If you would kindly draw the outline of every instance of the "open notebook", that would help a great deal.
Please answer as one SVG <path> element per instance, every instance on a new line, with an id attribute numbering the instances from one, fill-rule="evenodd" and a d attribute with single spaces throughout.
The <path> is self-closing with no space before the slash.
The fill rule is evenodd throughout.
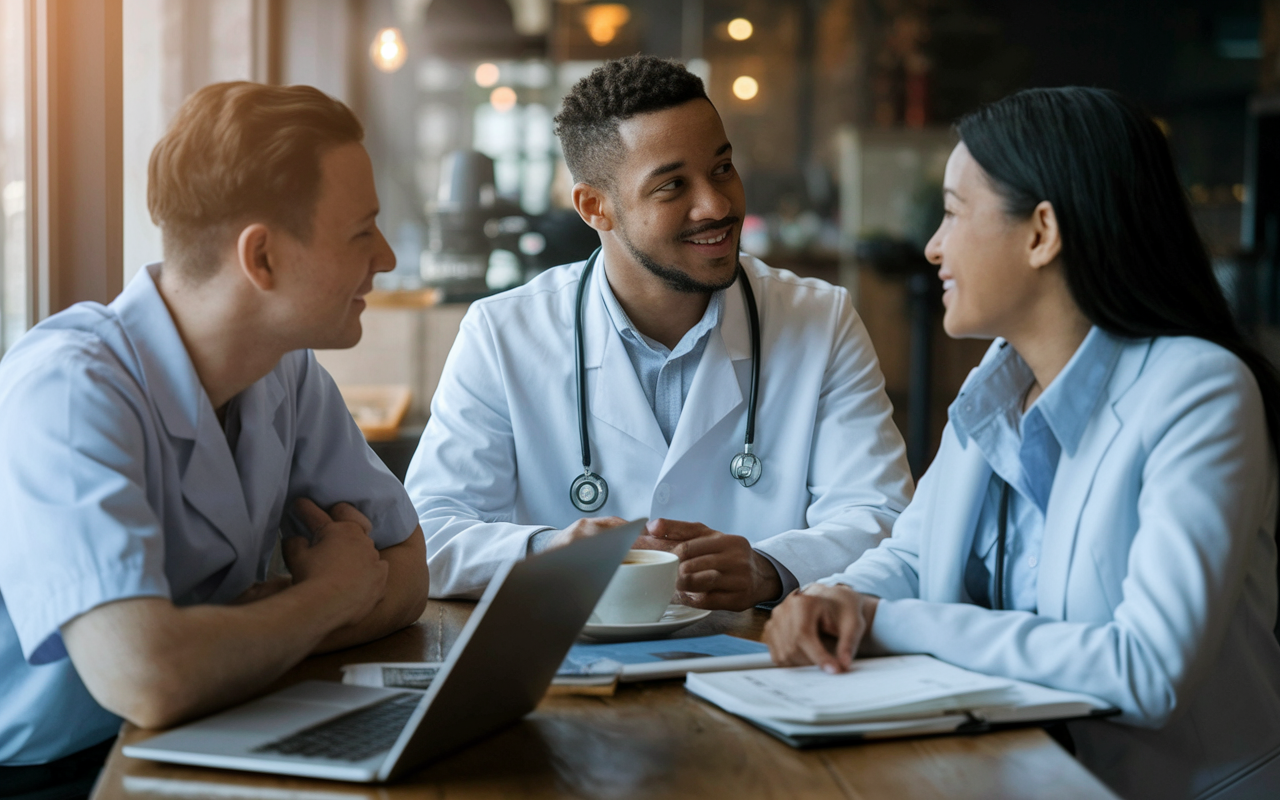
<path id="1" fill-rule="evenodd" d="M 921 654 L 857 660 L 850 672 L 831 676 L 814 667 L 760 669 L 689 675 L 685 685 L 690 692 L 749 721 L 793 746 L 804 747 L 863 739 L 959 732 L 976 732 L 998 727 L 1113 714 L 1118 711 L 1097 697 L 1056 690 L 1021 681 L 978 674 Z"/>

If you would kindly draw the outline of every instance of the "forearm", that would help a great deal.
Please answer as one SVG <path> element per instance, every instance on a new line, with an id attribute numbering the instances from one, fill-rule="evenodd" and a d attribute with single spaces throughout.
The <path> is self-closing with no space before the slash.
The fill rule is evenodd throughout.
<path id="1" fill-rule="evenodd" d="M 64 625 L 63 636 L 74 665 L 95 700 L 109 710 L 143 727 L 166 727 L 251 697 L 309 654 L 327 636 L 345 622 L 343 598 L 326 585 L 314 582 L 297 585 L 257 602 L 233 606 L 203 605 L 179 608 L 166 599 L 154 598 L 126 600 L 100 607 Z"/>
<path id="2" fill-rule="evenodd" d="M 431 576 L 430 597 L 442 599 L 478 599 L 486 588 L 498 565 L 513 559 L 522 559 L 529 555 L 529 539 L 534 533 L 546 529 L 546 525 L 527 525 L 505 522 L 486 522 L 479 519 L 476 510 L 458 510 L 421 518 L 430 556 L 427 560 Z"/>
<path id="3" fill-rule="evenodd" d="M 887 514 L 864 513 L 852 515 L 851 519 L 827 520 L 811 527 L 785 531 L 753 543 L 754 548 L 785 565 L 801 586 L 830 575 L 853 563 L 865 553 L 875 548 L 887 535 L 894 520 Z"/>
<path id="4" fill-rule="evenodd" d="M 356 623 L 333 630 L 314 648 L 317 653 L 341 649 L 383 637 L 414 623 L 421 615 L 426 605 L 430 584 L 422 528 L 418 527 L 412 535 L 402 543 L 379 552 L 389 569 L 386 594 L 370 613 Z"/>
<path id="5" fill-rule="evenodd" d="M 1150 634 L 1126 620 L 1092 623 L 1059 621 L 1028 612 L 994 611 L 963 603 L 933 603 L 910 599 L 881 602 L 869 637 L 876 652 L 899 653 L 927 653 L 948 662 L 978 672 L 1023 680 L 1063 690 L 1087 693 L 1105 699 L 1123 711 L 1121 722 L 1158 728 L 1174 710 L 1187 673 L 1149 639 Z"/>

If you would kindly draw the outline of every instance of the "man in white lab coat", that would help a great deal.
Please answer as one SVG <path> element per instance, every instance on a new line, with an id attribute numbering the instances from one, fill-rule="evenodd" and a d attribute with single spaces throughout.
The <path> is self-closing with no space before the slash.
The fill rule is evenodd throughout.
<path id="1" fill-rule="evenodd" d="M 523 287 L 474 303 L 464 320 L 431 407 L 432 415 L 405 481 L 426 535 L 433 596 L 479 596 L 499 564 L 641 516 L 652 519 L 636 547 L 670 550 L 682 557 L 677 590 L 687 605 L 738 610 L 779 601 L 791 590 L 846 566 L 887 535 L 914 489 L 874 351 L 845 289 L 769 267 L 737 250 L 746 200 L 721 121 L 698 79 L 677 63 L 639 55 L 607 63 L 575 85 L 555 123 L 574 180 L 573 202 L 581 217 L 600 234 L 601 248 L 582 289 L 582 356 L 574 348 L 583 262 L 550 269 Z M 754 361 L 748 295 L 754 297 L 759 319 L 759 381 L 753 453 L 762 462 L 758 481 L 739 481 L 729 466 L 745 443 Z M 599 509 L 571 498 L 570 486 L 586 472 L 608 482 Z M 576 383 L 581 369 L 587 440 L 584 448 Z"/>

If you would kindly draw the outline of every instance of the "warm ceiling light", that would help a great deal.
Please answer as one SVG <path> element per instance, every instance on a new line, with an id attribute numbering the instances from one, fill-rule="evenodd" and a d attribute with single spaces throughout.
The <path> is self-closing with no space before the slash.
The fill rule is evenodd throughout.
<path id="1" fill-rule="evenodd" d="M 736 18 L 729 22 L 727 27 L 728 35 L 733 39 L 737 41 L 744 41 L 752 36 L 754 29 L 752 23 L 748 20 L 744 18 Z"/>
<path id="2" fill-rule="evenodd" d="M 744 75 L 735 79 L 732 85 L 733 94 L 738 98 L 742 100 L 750 100 L 756 97 L 759 90 L 759 85 L 756 79 Z"/>
<path id="3" fill-rule="evenodd" d="M 482 63 L 475 69 L 475 80 L 478 86 L 485 88 L 493 87 L 500 80 L 500 71 L 498 65 L 491 63 Z"/>
<path id="4" fill-rule="evenodd" d="M 400 31 L 395 28 L 385 28 L 377 34 L 372 44 L 370 54 L 373 62 L 378 70 L 388 73 L 394 72 L 404 65 L 407 54 L 407 49 Z"/>
<path id="5" fill-rule="evenodd" d="M 606 45 L 613 41 L 617 34 L 618 30 L 630 20 L 631 15 L 627 6 L 620 4 L 598 4 L 585 7 L 583 11 L 583 19 L 589 36 L 595 44 L 601 46 Z"/>
<path id="6" fill-rule="evenodd" d="M 515 105 L 517 101 L 517 97 L 516 93 L 512 88 L 503 86 L 494 89 L 490 96 L 490 103 L 498 112 L 506 112 L 512 109 Z"/>

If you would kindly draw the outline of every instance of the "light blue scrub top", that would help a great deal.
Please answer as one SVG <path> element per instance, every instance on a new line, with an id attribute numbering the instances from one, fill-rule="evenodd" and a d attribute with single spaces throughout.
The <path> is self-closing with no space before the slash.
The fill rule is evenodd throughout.
<path id="1" fill-rule="evenodd" d="M 233 399 L 241 427 L 232 450 L 155 284 L 160 265 L 144 268 L 110 306 L 81 303 L 35 326 L 0 363 L 0 583 L 0 766 L 52 761 L 115 735 L 121 721 L 92 700 L 66 655 L 59 626 L 97 606 L 127 597 L 169 597 L 178 605 L 226 603 L 265 577 L 277 536 L 305 532 L 285 511 L 293 498 L 309 497 L 323 507 L 350 501 L 373 522 L 373 539 L 380 549 L 403 542 L 417 526 L 416 513 L 402 485 L 367 446 L 333 382 L 308 350 L 290 353 L 267 375 Z"/>

